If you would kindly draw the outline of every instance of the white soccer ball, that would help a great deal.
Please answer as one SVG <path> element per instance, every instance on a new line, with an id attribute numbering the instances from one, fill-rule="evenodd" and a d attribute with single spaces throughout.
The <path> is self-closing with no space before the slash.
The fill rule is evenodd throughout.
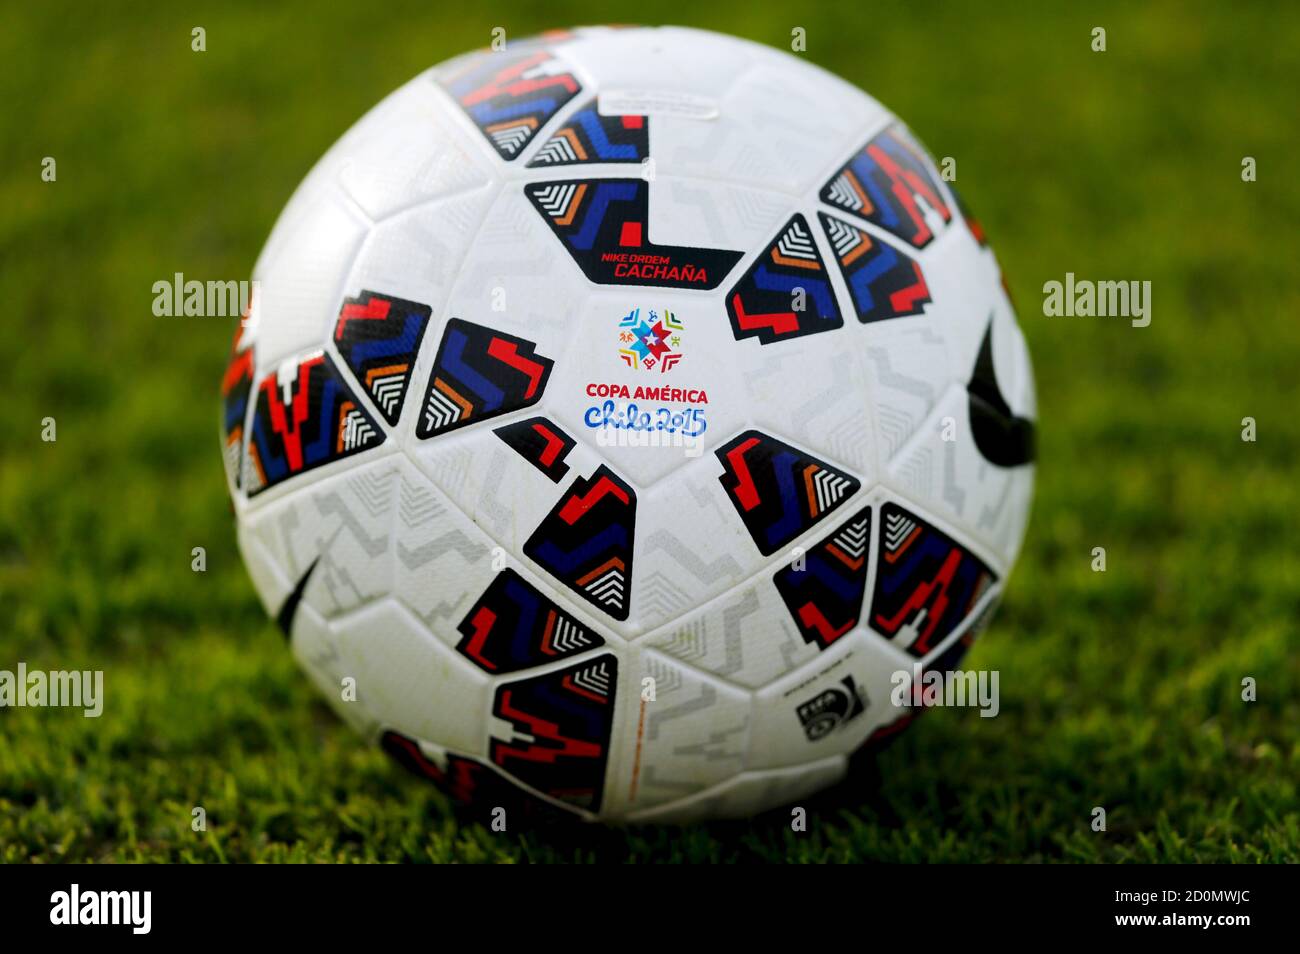
<path id="1" fill-rule="evenodd" d="M 255 267 L 256 291 L 223 384 L 225 448 L 241 549 L 260 598 L 285 629 L 297 658 L 344 720 L 459 799 L 484 807 L 529 806 L 590 819 L 667 820 L 746 815 L 805 796 L 844 777 L 851 758 L 909 720 L 893 689 L 922 671 L 951 669 L 997 601 L 1020 547 L 1031 497 L 1034 399 L 1030 362 L 993 255 L 928 156 L 897 118 L 859 90 L 797 57 L 748 42 L 692 29 L 593 29 L 560 32 L 462 56 L 430 70 L 383 100 L 327 153 L 288 203 Z"/>

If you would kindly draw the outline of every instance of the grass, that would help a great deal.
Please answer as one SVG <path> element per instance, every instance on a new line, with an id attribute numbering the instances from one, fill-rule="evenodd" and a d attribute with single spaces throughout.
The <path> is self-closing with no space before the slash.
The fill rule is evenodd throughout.
<path id="1" fill-rule="evenodd" d="M 868 4 L 846 11 L 736 2 L 698 10 L 697 24 L 784 46 L 795 24 L 807 28 L 809 58 L 863 86 L 908 120 L 936 154 L 958 157 L 958 183 L 989 232 L 1020 308 L 1040 384 L 1041 458 L 1031 532 L 1002 609 L 969 664 L 1002 672 L 1002 717 L 935 711 L 880 756 L 873 776 L 818 799 L 806 834 L 791 834 L 785 814 L 681 830 L 491 832 L 452 814 L 441 797 L 364 746 L 319 703 L 255 599 L 236 550 L 216 439 L 216 393 L 232 323 L 152 317 L 152 283 L 176 273 L 209 277 L 245 276 L 280 206 L 313 161 L 366 107 L 429 64 L 484 42 L 497 24 L 515 37 L 595 16 L 578 4 L 555 2 L 542 13 L 468 7 L 339 5 L 105 8 L 52 2 L 10 12 L 0 42 L 0 326 L 9 349 L 0 419 L 0 667 L 103 669 L 111 705 L 98 721 L 71 710 L 0 709 L 0 861 L 652 861 L 1300 861 L 1300 585 L 1295 368 L 1300 365 L 1295 102 L 1300 76 L 1300 16 L 1280 5 L 1118 5 L 1018 14 L 977 5 Z M 1041 316 L 1042 285 L 1071 271 L 1080 277 L 1152 281 L 1153 324 Z M 687 8 L 653 1 L 634 11 L 640 22 L 683 21 Z M 206 27 L 208 52 L 190 52 L 191 27 Z M 207 573 L 190 572 L 192 547 L 207 548 Z M 57 158 L 57 183 L 40 181 L 42 157 Z M 1107 807 L 1108 831 L 1090 830 L 1092 807 Z M 191 806 L 207 809 L 208 831 L 191 831 Z M 1106 27 L 1108 51 L 1090 51 L 1092 27 Z M 1258 680 L 1258 702 L 1240 701 L 1244 676 Z M 1257 158 L 1258 182 L 1240 180 L 1245 155 Z M 1107 548 L 1107 572 L 1090 571 L 1095 546 Z M 1240 440 L 1245 416 L 1257 419 L 1258 442 Z M 56 418 L 57 443 L 40 440 L 44 417 Z"/>

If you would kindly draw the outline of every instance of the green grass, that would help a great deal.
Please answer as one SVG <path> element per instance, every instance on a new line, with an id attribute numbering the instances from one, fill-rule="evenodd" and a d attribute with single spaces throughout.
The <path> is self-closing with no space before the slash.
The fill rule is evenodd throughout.
<path id="1" fill-rule="evenodd" d="M 496 24 L 515 36 L 594 17 L 579 4 L 554 2 L 542 12 L 485 12 L 478 6 L 306 5 L 267 12 L 254 2 L 192 11 L 46 3 L 8 12 L 0 40 L 0 321 L 7 353 L 0 417 L 0 667 L 104 669 L 109 706 L 98 721 L 71 710 L 0 710 L 0 861 L 560 860 L 1300 861 L 1300 674 L 1296 370 L 1300 365 L 1296 89 L 1300 87 L 1300 16 L 1280 4 L 1115 6 L 1014 15 L 983 4 L 855 4 L 858 13 L 745 2 L 712 7 L 695 24 L 785 46 L 794 25 L 808 29 L 808 57 L 863 86 L 908 120 L 936 154 L 958 157 L 958 185 L 986 225 L 1019 305 L 1040 385 L 1041 459 L 1030 535 L 1000 614 L 968 660 L 1002 673 L 1002 717 L 934 711 L 880 756 L 875 777 L 816 800 L 807 834 L 791 834 L 785 815 L 677 830 L 492 832 L 454 817 L 441 797 L 361 743 L 320 704 L 257 603 L 236 551 L 216 439 L 216 393 L 232 322 L 153 318 L 151 284 L 176 272 L 205 277 L 245 276 L 281 205 L 310 165 L 370 104 L 431 63 L 484 42 Z M 1153 325 L 1041 316 L 1043 282 L 1076 276 L 1153 281 Z M 643 22 L 679 21 L 689 7 L 649 2 L 626 14 Z M 1089 51 L 1090 29 L 1108 29 L 1108 53 Z M 1259 182 L 1240 181 L 1242 156 L 1257 157 Z M 1092 806 L 1108 808 L 1109 831 L 1089 830 Z M 208 53 L 190 52 L 189 30 L 207 28 Z M 58 159 L 57 183 L 39 181 L 41 157 Z M 208 572 L 190 572 L 192 547 L 207 547 Z M 190 831 L 191 806 L 206 807 L 208 832 Z M 1240 701 L 1242 677 L 1258 679 L 1258 702 Z M 1257 418 L 1259 441 L 1240 441 L 1242 417 Z M 1107 548 L 1107 573 L 1090 572 L 1094 546 Z M 57 419 L 57 443 L 40 441 L 44 417 Z"/>

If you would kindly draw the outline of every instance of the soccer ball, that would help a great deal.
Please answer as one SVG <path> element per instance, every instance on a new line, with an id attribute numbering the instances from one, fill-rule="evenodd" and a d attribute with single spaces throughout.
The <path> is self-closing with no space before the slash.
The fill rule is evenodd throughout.
<path id="1" fill-rule="evenodd" d="M 310 677 L 348 723 L 461 802 L 588 819 L 651 821 L 746 815 L 804 797 L 842 778 L 853 760 L 910 721 L 894 690 L 923 673 L 952 670 L 995 606 L 1022 541 L 1032 489 L 1034 393 L 1028 354 L 985 236 L 912 134 L 872 98 L 800 58 L 737 39 L 681 28 L 562 31 L 465 55 L 430 70 L 382 101 L 327 153 L 290 200 L 254 268 L 255 291 L 223 382 L 224 446 L 242 553 L 258 593 Z"/>

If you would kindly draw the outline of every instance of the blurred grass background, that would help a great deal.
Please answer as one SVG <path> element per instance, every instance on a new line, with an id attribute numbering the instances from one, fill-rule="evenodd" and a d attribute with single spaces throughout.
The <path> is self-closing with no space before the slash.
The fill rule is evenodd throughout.
<path id="1" fill-rule="evenodd" d="M 0 415 L 0 667 L 104 669 L 108 708 L 98 721 L 71 710 L 0 710 L 0 860 L 781 860 L 1300 861 L 1300 609 L 1297 369 L 1300 365 L 1300 290 L 1298 286 L 1300 14 L 1285 4 L 1022 5 L 881 3 L 797 8 L 750 1 L 692 7 L 643 1 L 620 19 L 701 25 L 788 49 L 792 26 L 807 29 L 807 57 L 860 85 L 902 116 L 937 155 L 958 158 L 958 186 L 989 232 L 1020 309 L 1039 383 L 1041 450 L 1034 518 L 1004 605 L 969 664 L 1002 671 L 1002 717 L 982 721 L 969 712 L 932 712 L 880 756 L 877 779 L 818 800 L 807 835 L 790 834 L 787 815 L 677 830 L 492 833 L 452 816 L 442 798 L 363 745 L 320 704 L 257 603 L 236 551 L 217 441 L 217 389 L 234 322 L 152 316 L 152 283 L 178 272 L 200 279 L 245 277 L 282 204 L 313 162 L 368 107 L 427 65 L 487 42 L 495 25 L 513 37 L 610 16 L 592 5 L 306 4 L 6 5 L 0 47 L 0 328 L 9 350 Z M 1146 330 L 1118 320 L 1043 318 L 1042 285 L 1070 271 L 1082 278 L 1151 280 L 1154 312 Z M 207 547 L 208 572 L 190 572 L 192 547 Z M 191 832 L 191 806 L 206 807 L 208 832 Z M 1258 679 L 1258 702 L 1240 701 L 1242 677 Z M 1092 807 L 1108 809 L 1108 832 L 1090 831 Z M 1257 159 L 1258 182 L 1241 182 L 1241 158 Z M 207 29 L 207 53 L 190 51 L 192 27 Z M 57 159 L 57 183 L 40 181 L 42 157 Z M 1107 573 L 1090 572 L 1094 546 L 1107 548 Z M 1258 442 L 1240 440 L 1244 416 L 1257 419 Z M 1094 26 L 1107 29 L 1107 52 L 1090 51 Z M 57 419 L 57 443 L 41 442 L 44 417 Z"/>

